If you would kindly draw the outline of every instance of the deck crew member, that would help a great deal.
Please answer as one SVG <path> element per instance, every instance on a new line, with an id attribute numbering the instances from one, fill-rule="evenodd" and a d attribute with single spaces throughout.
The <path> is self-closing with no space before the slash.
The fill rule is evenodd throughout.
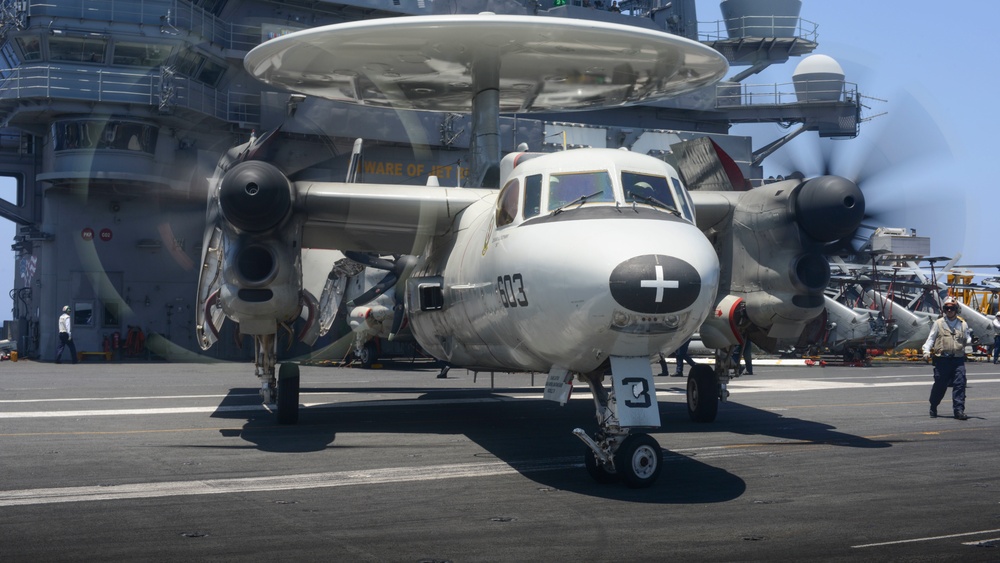
<path id="1" fill-rule="evenodd" d="M 993 364 L 997 364 L 1000 357 L 1000 312 L 999 310 L 992 320 L 992 325 L 994 330 L 993 359 Z"/>
<path id="2" fill-rule="evenodd" d="M 947 297 L 942 306 L 943 315 L 933 323 L 928 337 L 923 346 L 923 356 L 927 360 L 934 358 L 934 382 L 930 395 L 930 417 L 937 417 L 937 407 L 943 398 L 948 386 L 952 386 L 952 402 L 955 420 L 968 420 L 965 412 L 966 384 L 965 347 L 973 342 L 969 326 L 958 314 L 959 303 L 952 297 Z"/>
<path id="3" fill-rule="evenodd" d="M 70 358 L 73 364 L 77 364 L 77 354 L 75 344 L 72 339 L 71 330 L 71 311 L 69 306 L 64 306 L 58 321 L 59 333 L 59 342 L 56 352 L 55 363 L 60 364 L 63 351 L 68 345 L 70 354 Z"/>

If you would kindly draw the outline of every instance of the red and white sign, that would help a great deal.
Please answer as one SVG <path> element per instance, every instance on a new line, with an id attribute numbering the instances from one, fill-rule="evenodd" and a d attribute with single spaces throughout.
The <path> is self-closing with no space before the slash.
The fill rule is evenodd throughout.
<path id="1" fill-rule="evenodd" d="M 103 228 L 99 233 L 99 239 L 106 242 L 111 240 L 113 236 L 112 230 L 108 228 Z"/>
<path id="2" fill-rule="evenodd" d="M 82 239 L 86 241 L 91 241 L 94 237 L 94 231 L 91 227 L 87 227 L 82 230 L 81 235 Z"/>

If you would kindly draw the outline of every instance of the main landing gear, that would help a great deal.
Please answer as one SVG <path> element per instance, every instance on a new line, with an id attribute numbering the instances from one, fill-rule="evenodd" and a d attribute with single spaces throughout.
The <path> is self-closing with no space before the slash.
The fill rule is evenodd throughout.
<path id="1" fill-rule="evenodd" d="M 686 394 L 689 418 L 694 422 L 703 423 L 712 422 L 716 419 L 720 402 L 724 402 L 729 398 L 728 382 L 739 373 L 737 364 L 733 358 L 734 347 L 716 351 L 715 358 L 715 368 L 702 364 L 693 366 L 689 372 Z"/>
<path id="2" fill-rule="evenodd" d="M 629 427 L 624 427 L 619 417 L 619 411 L 631 419 L 632 409 L 653 409 L 656 417 L 655 426 L 659 426 L 659 418 L 656 410 L 655 389 L 648 381 L 642 377 L 623 378 L 617 382 L 618 398 L 615 390 L 608 391 L 603 385 L 604 371 L 601 370 L 580 376 L 587 381 L 593 394 L 599 427 L 593 439 L 578 427 L 572 432 L 587 445 L 584 454 L 585 465 L 589 474 L 599 483 L 610 483 L 621 480 L 630 488 L 643 488 L 651 486 L 657 479 L 662 467 L 662 450 L 655 439 L 644 433 L 630 433 Z"/>
<path id="3" fill-rule="evenodd" d="M 713 368 L 703 363 L 690 368 L 686 392 L 688 412 L 690 419 L 695 422 L 712 422 L 716 419 L 720 398 L 720 382 Z"/>
<path id="4" fill-rule="evenodd" d="M 275 373 L 276 351 L 276 335 L 272 334 L 253 335 L 255 350 L 255 372 L 261 383 L 260 393 L 263 403 L 276 409 L 276 417 L 279 424 L 288 425 L 297 424 L 299 407 L 300 373 L 298 365 L 289 363 L 281 364 L 276 378 Z"/>

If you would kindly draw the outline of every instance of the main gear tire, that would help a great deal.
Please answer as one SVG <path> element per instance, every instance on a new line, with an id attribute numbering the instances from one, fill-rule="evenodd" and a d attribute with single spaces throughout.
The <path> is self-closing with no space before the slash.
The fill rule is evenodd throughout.
<path id="1" fill-rule="evenodd" d="M 692 421 L 702 423 L 712 422 L 717 418 L 720 389 L 718 380 L 713 370 L 710 366 L 698 364 L 690 369 L 687 385 L 687 403 L 689 416 Z"/>
<path id="2" fill-rule="evenodd" d="M 370 340 L 364 344 L 360 351 L 358 358 L 363 369 L 371 369 L 373 365 L 377 362 L 378 356 L 378 348 L 374 340 Z"/>
<path id="3" fill-rule="evenodd" d="M 300 370 L 298 364 L 288 363 L 280 364 L 277 382 L 277 420 L 280 425 L 294 425 L 298 423 L 300 384 Z"/>

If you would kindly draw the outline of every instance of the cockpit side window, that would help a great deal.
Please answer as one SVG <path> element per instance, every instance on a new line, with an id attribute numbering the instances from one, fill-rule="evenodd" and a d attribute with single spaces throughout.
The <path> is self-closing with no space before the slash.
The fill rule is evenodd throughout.
<path id="1" fill-rule="evenodd" d="M 573 203 L 596 202 L 615 202 L 614 194 L 610 177 L 607 171 L 595 171 L 597 172 L 554 174 L 549 176 L 547 211 L 554 211 Z"/>
<path id="2" fill-rule="evenodd" d="M 517 213 L 519 194 L 519 180 L 516 178 L 509 181 L 500 192 L 497 202 L 496 221 L 497 228 L 512 223 L 516 217 Z"/>
<path id="3" fill-rule="evenodd" d="M 693 206 L 690 201 L 690 197 L 686 192 L 677 178 L 672 177 L 671 180 L 677 194 L 678 201 L 681 203 L 683 215 L 693 223 L 695 220 L 693 210 Z"/>
<path id="4" fill-rule="evenodd" d="M 526 219 L 539 215 L 541 210 L 542 175 L 538 174 L 528 176 L 524 178 L 524 202 L 523 217 Z"/>

